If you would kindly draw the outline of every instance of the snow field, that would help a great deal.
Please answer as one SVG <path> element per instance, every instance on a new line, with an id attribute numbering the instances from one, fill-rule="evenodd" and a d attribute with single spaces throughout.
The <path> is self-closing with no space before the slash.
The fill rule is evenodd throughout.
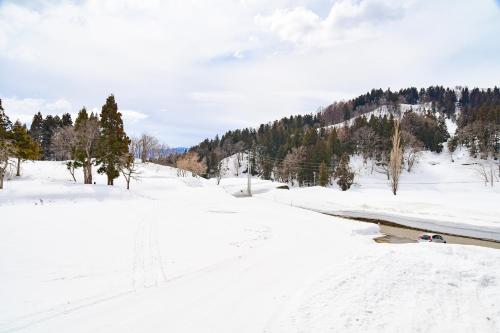
<path id="1" fill-rule="evenodd" d="M 125 190 L 121 180 L 112 188 L 103 185 L 104 177 L 96 176 L 97 185 L 73 184 L 63 164 L 56 162 L 25 163 L 22 179 L 6 182 L 0 197 L 0 332 L 152 332 L 163 331 L 186 332 L 311 332 L 323 331 L 344 332 L 374 331 L 497 332 L 500 328 L 500 287 L 498 278 L 500 271 L 500 251 L 472 246 L 429 244 L 376 244 L 371 240 L 379 232 L 373 225 L 326 216 L 269 200 L 274 193 L 274 189 L 252 198 L 235 198 L 211 181 L 192 177 L 178 178 L 175 169 L 148 164 L 141 167 L 141 181 L 132 183 L 130 191 Z M 268 185 L 262 183 L 262 193 Z"/>

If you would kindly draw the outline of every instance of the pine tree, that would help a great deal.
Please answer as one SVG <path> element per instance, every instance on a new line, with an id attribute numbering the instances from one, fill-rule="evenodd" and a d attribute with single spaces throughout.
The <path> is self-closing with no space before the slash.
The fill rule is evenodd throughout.
<path id="1" fill-rule="evenodd" d="M 310 146 L 315 145 L 318 139 L 317 130 L 314 128 L 309 128 L 305 133 L 304 135 L 302 144 L 305 146 Z"/>
<path id="2" fill-rule="evenodd" d="M 323 162 L 320 164 L 319 171 L 319 184 L 324 187 L 328 185 L 329 177 L 328 167 L 327 166 L 325 162 Z"/>
<path id="3" fill-rule="evenodd" d="M 38 143 L 31 138 L 25 125 L 21 124 L 20 121 L 16 121 L 12 128 L 12 139 L 14 147 L 14 157 L 17 158 L 17 169 L 16 176 L 20 176 L 20 165 L 22 160 L 34 160 L 39 158 L 40 150 Z"/>
<path id="4" fill-rule="evenodd" d="M 342 147 L 341 142 L 338 136 L 337 132 L 335 128 L 333 128 L 333 129 L 330 133 L 328 140 L 328 142 L 329 152 L 331 156 L 341 156 L 342 152 Z"/>
<path id="5" fill-rule="evenodd" d="M 39 112 L 34 115 L 32 122 L 31 123 L 31 124 L 29 132 L 30 135 L 33 139 L 35 141 L 41 145 L 42 141 L 43 123 L 43 118 L 42 114 Z"/>
<path id="6" fill-rule="evenodd" d="M 113 185 L 113 180 L 119 176 L 119 165 L 123 155 L 128 154 L 128 146 L 130 141 L 125 132 L 121 115 L 118 111 L 118 106 L 113 95 L 110 95 L 107 99 L 105 105 L 103 105 L 100 117 L 101 136 L 99 142 L 99 150 L 98 163 L 102 165 L 98 170 L 99 173 L 105 173 L 108 179 L 107 184 L 109 185 Z"/>
<path id="7" fill-rule="evenodd" d="M 62 127 L 64 127 L 73 126 L 73 122 L 70 114 L 68 113 L 66 113 L 62 115 L 61 122 Z"/>
<path id="8" fill-rule="evenodd" d="M 342 154 L 340 162 L 338 167 L 336 168 L 334 176 L 337 179 L 337 183 L 340 187 L 343 192 L 349 189 L 353 183 L 354 179 L 354 173 L 351 169 L 349 165 L 349 155 L 345 154 Z"/>
<path id="9" fill-rule="evenodd" d="M 57 126 L 57 121 L 52 115 L 47 115 L 43 122 L 42 127 L 41 138 L 42 136 L 41 142 L 41 146 L 43 153 L 43 160 L 51 160 L 53 157 L 51 146 L 52 142 L 52 137 Z"/>

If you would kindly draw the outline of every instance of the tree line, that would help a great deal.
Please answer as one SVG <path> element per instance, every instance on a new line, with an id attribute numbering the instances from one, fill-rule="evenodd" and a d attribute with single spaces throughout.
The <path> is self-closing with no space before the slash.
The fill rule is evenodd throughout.
<path id="1" fill-rule="evenodd" d="M 393 92 L 389 89 L 385 90 L 379 89 L 373 89 L 369 92 L 347 101 L 336 102 L 330 105 L 321 111 L 321 121 L 325 125 L 337 124 L 350 119 L 370 112 L 381 106 L 386 106 L 393 109 L 395 113 L 399 104 L 408 104 L 412 105 L 419 104 L 429 104 L 432 111 L 450 116 L 454 114 L 456 109 L 456 104 L 458 99 L 456 90 L 439 86 L 431 86 L 419 90 L 415 87 L 401 89 L 397 92 Z"/>
<path id="2" fill-rule="evenodd" d="M 102 108 L 100 114 L 88 113 L 85 107 L 80 110 L 74 124 L 69 114 L 65 114 L 61 117 L 48 115 L 44 119 L 40 112 L 35 114 L 29 132 L 26 126 L 17 121 L 13 125 L 0 103 L 0 185 L 2 185 L 8 167 L 12 158 L 17 159 L 17 176 L 20 176 L 20 164 L 22 160 L 34 160 L 40 158 L 47 160 L 66 160 L 68 169 L 75 181 L 75 171 L 82 167 L 85 184 L 93 184 L 92 171 L 93 166 L 97 167 L 97 173 L 106 175 L 108 185 L 113 185 L 115 179 L 122 173 L 126 179 L 128 188 L 130 179 L 136 172 L 134 164 L 135 156 L 131 148 L 132 142 L 125 132 L 122 117 L 114 96 L 110 94 Z"/>
<path id="3" fill-rule="evenodd" d="M 451 151 L 459 145 L 468 146 L 473 156 L 488 157 L 498 160 L 499 146 L 499 122 L 500 94 L 498 88 L 488 89 L 469 88 L 452 89 L 436 86 L 425 89 L 407 88 L 394 93 L 389 90 L 375 90 L 346 102 L 337 103 L 315 114 L 291 116 L 252 128 L 230 131 L 213 139 L 206 139 L 190 149 L 190 155 L 196 154 L 196 160 L 205 165 L 204 175 L 208 177 L 220 177 L 222 160 L 238 152 L 249 151 L 252 174 L 266 178 L 304 186 L 325 185 L 345 174 L 347 180 L 352 177 L 348 167 L 350 155 L 360 154 L 365 162 L 372 161 L 372 171 L 384 173 L 390 179 L 391 155 L 393 149 L 396 119 L 398 120 L 400 153 L 403 168 L 410 172 L 420 157 L 421 151 L 428 150 L 440 153 L 447 141 Z M 451 139 L 445 123 L 445 118 L 457 118 L 458 132 Z M 365 113 L 383 105 L 388 106 L 389 115 L 367 117 Z M 406 108 L 402 111 L 401 104 L 414 104 L 426 103 L 424 108 Z M 335 123 L 339 110 L 343 110 L 339 119 L 348 120 L 357 115 L 352 122 Z"/>

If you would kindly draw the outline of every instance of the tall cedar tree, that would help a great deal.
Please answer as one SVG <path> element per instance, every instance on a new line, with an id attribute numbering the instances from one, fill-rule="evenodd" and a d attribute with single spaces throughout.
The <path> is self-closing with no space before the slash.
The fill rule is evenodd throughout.
<path id="1" fill-rule="evenodd" d="M 122 116 L 118 111 L 118 106 L 113 95 L 111 95 L 107 98 L 105 106 L 103 105 L 100 117 L 101 134 L 99 142 L 99 150 L 97 163 L 102 164 L 98 170 L 99 173 L 105 173 L 108 179 L 107 184 L 109 185 L 113 185 L 113 180 L 119 177 L 120 162 L 123 156 L 128 153 L 128 148 L 130 140 L 126 135 L 123 125 Z"/>
<path id="2" fill-rule="evenodd" d="M 58 126 L 59 117 L 54 117 L 51 115 L 47 115 L 43 122 L 42 127 L 42 135 L 41 145 L 43 152 L 43 160 L 49 160 L 53 159 L 52 142 L 52 137 L 55 131 Z"/>
<path id="3" fill-rule="evenodd" d="M 73 126 L 73 122 L 70 114 L 68 113 L 66 113 L 62 115 L 61 121 L 62 127 L 66 127 Z"/>
<path id="4" fill-rule="evenodd" d="M 323 162 L 320 164 L 319 171 L 319 180 L 320 186 L 324 186 L 323 187 L 327 186 L 329 179 L 329 173 L 328 168 L 325 162 Z"/>
<path id="5" fill-rule="evenodd" d="M 22 160 L 34 160 L 39 158 L 40 152 L 40 148 L 37 142 L 36 142 L 31 138 L 25 125 L 21 124 L 21 121 L 16 121 L 12 128 L 12 139 L 14 147 L 14 157 L 17 158 L 17 167 L 16 176 L 20 176 L 20 165 Z"/>
<path id="6" fill-rule="evenodd" d="M 337 183 L 343 192 L 349 189 L 353 183 L 354 179 L 354 173 L 351 169 L 349 165 L 349 155 L 343 153 L 338 167 L 336 169 L 334 176 L 337 180 Z"/>
<path id="7" fill-rule="evenodd" d="M 42 114 L 39 112 L 34 115 L 30 128 L 29 133 L 33 140 L 37 142 L 37 143 L 41 145 L 42 141 L 43 123 L 43 118 Z"/>

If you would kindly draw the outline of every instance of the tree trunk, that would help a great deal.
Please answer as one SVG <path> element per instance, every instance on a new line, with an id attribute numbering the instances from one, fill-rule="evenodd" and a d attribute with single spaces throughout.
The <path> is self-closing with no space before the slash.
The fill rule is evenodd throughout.
<path id="1" fill-rule="evenodd" d="M 88 180 L 87 173 L 86 165 L 83 165 L 84 180 L 84 184 L 87 184 L 87 178 Z"/>
<path id="2" fill-rule="evenodd" d="M 70 171 L 70 173 L 75 183 L 76 183 L 75 170 L 73 167 Z"/>
<path id="3" fill-rule="evenodd" d="M 17 160 L 17 169 L 16 176 L 20 176 L 20 168 L 21 160 L 19 157 Z"/>
<path id="4" fill-rule="evenodd" d="M 92 184 L 92 166 L 91 161 L 87 160 L 84 163 L 83 169 L 84 173 L 84 184 Z"/>
<path id="5" fill-rule="evenodd" d="M 2 174 L 0 174 L 0 190 L 4 188 L 3 187 L 4 175 Z"/>
<path id="6" fill-rule="evenodd" d="M 112 186 L 113 186 L 113 178 L 110 178 L 108 175 L 108 178 L 107 185 Z"/>

